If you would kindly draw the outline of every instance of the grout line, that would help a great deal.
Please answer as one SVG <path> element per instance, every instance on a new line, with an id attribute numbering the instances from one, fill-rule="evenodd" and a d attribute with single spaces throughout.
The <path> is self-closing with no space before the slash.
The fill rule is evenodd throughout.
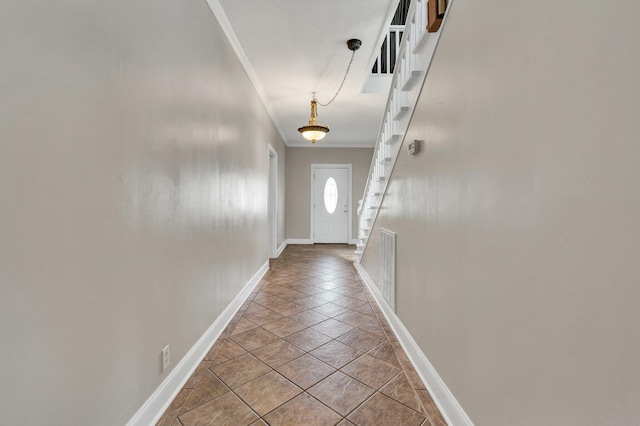
<path id="1" fill-rule="evenodd" d="M 409 406 L 393 397 L 380 392 L 381 393 L 386 396 L 401 404 L 410 409 L 423 415 L 428 418 L 428 416 L 420 411 L 417 410 Z M 415 389 L 413 389 L 414 391 L 414 396 L 419 405 L 424 408 L 417 393 L 416 394 Z M 406 379 L 406 375 L 403 370 L 399 373 L 384 386 L 388 384 L 396 378 L 401 375 L 404 375 Z"/>
<path id="2" fill-rule="evenodd" d="M 304 284 L 305 277 L 292 277 L 287 280 L 284 276 L 279 276 L 273 279 L 282 280 L 281 284 L 270 281 L 269 278 L 274 275 L 275 268 L 269 272 L 267 276 L 263 279 L 252 293 L 243 306 L 234 319 L 230 324 L 216 344 L 221 340 L 228 340 L 238 344 L 233 338 L 232 334 L 243 318 L 250 323 L 256 325 L 256 327 L 245 332 L 251 331 L 260 328 L 269 332 L 263 327 L 286 318 L 290 319 L 294 321 L 291 317 L 304 312 L 315 312 L 322 313 L 313 309 L 330 304 L 344 308 L 347 311 L 332 315 L 327 315 L 327 318 L 312 325 L 301 323 L 305 328 L 281 337 L 277 335 L 278 339 L 261 346 L 250 351 L 240 345 L 248 353 L 252 354 L 257 351 L 266 346 L 280 341 L 284 341 L 290 344 L 285 338 L 289 336 L 309 329 L 316 331 L 315 326 L 330 319 L 334 319 L 339 322 L 353 328 L 353 329 L 336 337 L 325 335 L 332 339 L 308 351 L 300 348 L 304 353 L 284 363 L 281 366 L 300 358 L 305 355 L 309 355 L 324 365 L 325 365 L 335 370 L 331 373 L 306 388 L 308 389 L 316 385 L 334 374 L 338 371 L 356 381 L 370 388 L 372 388 L 356 378 L 342 371 L 342 369 L 366 355 L 368 355 L 394 368 L 398 367 L 379 358 L 370 355 L 371 351 L 385 343 L 391 344 L 398 338 L 391 340 L 385 327 L 386 323 L 380 319 L 380 314 L 376 308 L 380 308 L 374 304 L 370 298 L 370 294 L 357 276 L 352 280 L 340 275 L 344 273 L 337 271 L 354 272 L 353 266 L 346 267 L 338 265 L 337 269 L 328 268 L 336 272 L 336 276 L 320 282 L 330 282 L 335 281 L 338 287 L 356 287 L 352 284 L 357 284 L 358 290 L 348 293 L 342 292 L 342 293 L 331 291 L 335 289 L 325 289 L 316 284 Z M 295 290 L 296 285 L 292 285 L 297 281 L 299 285 L 303 285 L 318 288 L 323 293 L 328 291 L 331 293 L 337 294 L 342 298 L 346 298 L 349 300 L 358 300 L 364 302 L 359 305 L 351 307 L 344 307 L 331 301 L 326 301 L 320 305 L 311 307 L 305 305 L 305 310 L 287 315 L 283 315 L 282 318 L 261 325 L 254 322 L 244 315 L 250 316 L 254 313 L 246 314 L 246 310 L 254 303 L 273 312 L 280 313 L 271 308 L 287 303 L 295 303 L 296 300 L 315 297 L 315 295 L 310 295 L 301 291 L 302 297 L 294 297 L 283 302 L 270 307 L 260 304 L 259 301 L 255 301 L 255 297 L 261 292 L 270 293 L 262 289 L 265 285 L 273 284 L 276 287 L 281 287 L 285 289 Z M 311 354 L 311 352 L 334 341 L 345 345 L 361 353 L 360 355 L 346 364 L 339 368 L 334 367 Z M 250 380 L 248 383 L 275 370 L 277 374 L 283 377 L 290 383 L 302 390 L 302 392 L 282 403 L 277 407 L 265 414 L 265 416 L 272 412 L 303 393 L 304 393 L 339 415 L 343 420 L 345 418 L 368 401 L 377 393 L 382 393 L 381 390 L 383 388 L 402 374 L 406 376 L 404 364 L 399 360 L 395 349 L 392 345 L 392 349 L 393 353 L 400 365 L 400 371 L 395 375 L 380 386 L 371 396 L 354 408 L 344 416 L 313 396 L 285 376 L 280 373 L 273 367 L 265 363 L 270 369 L 270 371 Z M 371 348 L 363 351 L 355 347 L 351 344 L 340 341 L 339 338 L 356 330 L 373 336 L 377 339 L 382 339 Z M 339 320 L 336 317 L 350 312 L 354 312 L 372 318 L 359 326 L 352 325 Z M 375 325 L 381 328 L 384 336 L 369 332 L 361 327 L 371 324 L 374 320 L 378 320 Z M 253 408 L 223 382 L 225 386 L 246 404 L 259 418 L 264 420 L 264 416 L 258 415 Z M 366 301 L 349 296 L 349 295 L 360 291 L 365 295 Z M 366 305 L 370 308 L 372 314 L 367 314 L 354 310 Z M 394 398 L 384 395 L 413 411 L 417 411 Z M 414 396 L 422 407 L 421 401 L 414 389 Z M 220 346 L 212 358 L 214 358 L 221 349 L 222 345 Z M 193 388 L 185 401 L 186 402 L 193 392 Z M 271 266 L 276 266 L 277 262 L 272 261 Z M 282 269 L 286 270 L 287 265 L 282 265 Z M 214 376 L 220 378 L 210 370 Z M 309 280 L 315 281 L 315 277 Z M 235 357 L 226 361 L 232 361 Z M 198 382 L 202 380 L 203 374 Z M 304 258 L 297 261 L 304 261 Z M 235 336 L 242 334 L 243 333 L 239 333 Z M 318 276 L 323 274 L 315 274 Z M 198 386 L 197 383 L 194 388 Z M 323 300 L 322 298 L 316 298 Z"/>

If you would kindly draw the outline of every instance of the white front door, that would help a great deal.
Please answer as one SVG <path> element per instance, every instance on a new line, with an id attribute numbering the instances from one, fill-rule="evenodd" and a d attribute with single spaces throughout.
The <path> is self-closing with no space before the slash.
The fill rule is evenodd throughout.
<path id="1" fill-rule="evenodd" d="M 314 233 L 313 242 L 318 243 L 348 243 L 349 205 L 349 169 L 345 164 L 345 167 L 337 168 L 315 168 L 313 185 L 313 229 Z"/>

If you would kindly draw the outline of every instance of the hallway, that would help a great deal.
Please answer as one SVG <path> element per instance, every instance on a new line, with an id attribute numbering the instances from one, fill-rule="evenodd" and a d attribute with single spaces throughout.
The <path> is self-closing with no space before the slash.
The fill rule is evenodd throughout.
<path id="1" fill-rule="evenodd" d="M 352 266 L 353 246 L 323 244 L 288 246 L 279 258 L 271 260 L 269 272 L 258 285 L 171 404 L 158 423 L 163 426 L 230 425 L 442 425 L 446 424 L 386 322 L 380 309 Z"/>

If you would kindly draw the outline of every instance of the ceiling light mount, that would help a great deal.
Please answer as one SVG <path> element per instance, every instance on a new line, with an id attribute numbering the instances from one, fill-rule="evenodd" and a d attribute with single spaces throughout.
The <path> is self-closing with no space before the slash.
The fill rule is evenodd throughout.
<path id="1" fill-rule="evenodd" d="M 349 39 L 347 42 L 347 46 L 349 50 L 354 51 L 358 50 L 361 46 L 362 44 L 361 40 L 357 39 Z"/>
<path id="2" fill-rule="evenodd" d="M 314 143 L 318 140 L 322 139 L 329 131 L 328 126 L 323 125 L 316 123 L 317 115 L 317 106 L 327 106 L 333 102 L 341 91 L 350 70 L 356 51 L 361 47 L 362 43 L 360 39 L 349 39 L 346 43 L 347 47 L 352 53 L 351 57 L 341 84 L 335 94 L 327 104 L 323 104 L 317 101 L 315 91 L 311 101 L 311 112 L 309 124 L 298 129 L 304 138 Z"/>

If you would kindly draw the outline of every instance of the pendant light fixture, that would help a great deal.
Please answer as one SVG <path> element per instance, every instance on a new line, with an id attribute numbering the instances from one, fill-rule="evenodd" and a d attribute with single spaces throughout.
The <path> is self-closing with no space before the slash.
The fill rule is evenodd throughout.
<path id="1" fill-rule="evenodd" d="M 317 101 L 314 93 L 311 103 L 311 116 L 310 114 L 309 124 L 298 129 L 304 138 L 314 143 L 318 140 L 323 139 L 329 131 L 328 126 L 324 126 L 316 123 L 317 113 Z"/>
<path id="2" fill-rule="evenodd" d="M 309 122 L 309 124 L 299 128 L 298 130 L 304 138 L 314 143 L 318 140 L 323 139 L 329 131 L 329 127 L 316 122 L 317 118 L 317 106 L 327 106 L 333 102 L 340 92 L 345 82 L 355 55 L 355 51 L 359 49 L 362 43 L 357 39 L 351 39 L 347 41 L 347 48 L 352 51 L 352 56 L 342 81 L 336 93 L 330 101 L 325 104 L 319 103 L 316 98 L 315 91 L 311 101 L 311 112 Z"/>

